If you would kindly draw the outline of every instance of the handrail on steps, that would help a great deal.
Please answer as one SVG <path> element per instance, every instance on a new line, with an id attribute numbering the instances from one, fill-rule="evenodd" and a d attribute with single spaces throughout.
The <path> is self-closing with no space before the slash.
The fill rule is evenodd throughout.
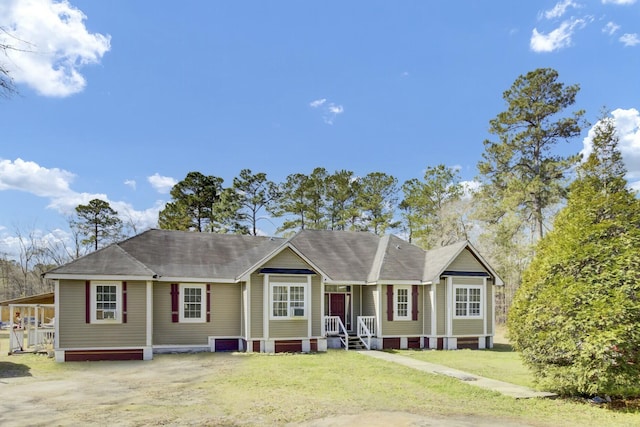
<path id="1" fill-rule="evenodd" d="M 371 349 L 371 339 L 373 335 L 373 330 L 375 330 L 375 316 L 358 316 L 357 329 L 357 333 L 358 337 L 368 351 Z M 366 342 L 365 338 L 366 336 Z"/>
<path id="2" fill-rule="evenodd" d="M 341 341 L 345 348 L 345 350 L 348 350 L 349 344 L 349 335 L 344 324 L 339 316 L 325 316 L 325 330 L 327 335 L 335 335 L 339 336 Z"/>

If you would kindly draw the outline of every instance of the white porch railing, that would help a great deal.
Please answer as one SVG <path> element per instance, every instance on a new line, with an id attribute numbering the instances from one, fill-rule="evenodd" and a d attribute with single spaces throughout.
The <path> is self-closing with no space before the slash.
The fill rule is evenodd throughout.
<path id="1" fill-rule="evenodd" d="M 349 347 L 349 335 L 344 324 L 339 316 L 325 316 L 325 331 L 328 336 L 339 336 L 342 343 L 347 351 Z"/>
<path id="2" fill-rule="evenodd" d="M 357 335 L 365 347 L 369 350 L 371 349 L 371 339 L 375 334 L 375 316 L 357 316 Z"/>
<path id="3" fill-rule="evenodd" d="M 371 350 L 371 339 L 376 336 L 376 332 L 375 325 L 376 325 L 375 316 L 357 316 L 357 338 L 367 350 Z M 339 316 L 325 316 L 325 332 L 327 336 L 338 336 L 340 339 L 342 344 L 347 351 L 349 348 L 349 335 L 344 324 Z"/>

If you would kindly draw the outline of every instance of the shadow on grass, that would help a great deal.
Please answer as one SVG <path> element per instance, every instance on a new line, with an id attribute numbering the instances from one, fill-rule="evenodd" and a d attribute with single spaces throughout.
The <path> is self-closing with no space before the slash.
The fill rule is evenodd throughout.
<path id="1" fill-rule="evenodd" d="M 515 351 L 511 345 L 509 344 L 498 343 L 494 343 L 494 345 L 492 349 L 488 349 L 485 351 L 502 352 L 513 352 Z"/>
<path id="2" fill-rule="evenodd" d="M 493 348 L 489 349 L 475 350 L 471 350 L 467 349 L 465 350 L 474 351 L 499 352 L 499 353 L 516 352 L 510 344 L 494 344 Z M 395 354 L 404 352 L 407 350 L 385 349 L 384 348 L 383 352 Z M 422 350 L 433 351 L 463 351 L 466 349 L 452 350 L 445 350 L 423 349 L 406 349 L 409 350 L 413 350 L 418 351 Z"/>
<path id="3" fill-rule="evenodd" d="M 0 378 L 24 377 L 31 376 L 30 370 L 31 368 L 27 365 L 18 363 L 8 362 L 0 362 Z"/>

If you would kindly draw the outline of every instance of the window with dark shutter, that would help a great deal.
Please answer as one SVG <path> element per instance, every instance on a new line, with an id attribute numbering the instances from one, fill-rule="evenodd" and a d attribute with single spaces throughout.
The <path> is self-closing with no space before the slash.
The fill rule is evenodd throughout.
<path id="1" fill-rule="evenodd" d="M 413 285 L 412 288 L 412 320 L 417 322 L 418 318 L 418 285 Z"/>
<path id="2" fill-rule="evenodd" d="M 387 285 L 387 320 L 389 321 L 393 321 L 394 305 L 394 301 L 393 286 L 391 285 Z"/>
<path id="3" fill-rule="evenodd" d="M 173 283 L 175 284 L 171 284 L 171 308 L 172 322 L 175 323 L 179 322 L 179 287 L 177 283 Z"/>

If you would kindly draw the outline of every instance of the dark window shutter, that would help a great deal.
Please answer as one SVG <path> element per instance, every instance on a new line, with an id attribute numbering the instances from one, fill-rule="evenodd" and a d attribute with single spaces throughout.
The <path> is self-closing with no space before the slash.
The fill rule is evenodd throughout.
<path id="1" fill-rule="evenodd" d="M 211 304 L 210 298 L 211 290 L 211 285 L 207 283 L 206 288 L 206 322 L 210 322 Z"/>
<path id="2" fill-rule="evenodd" d="M 393 321 L 394 302 L 393 293 L 393 286 L 391 285 L 387 285 L 387 320 L 389 321 Z"/>
<path id="3" fill-rule="evenodd" d="M 87 280 L 85 283 L 85 322 L 87 323 L 91 323 L 91 304 L 90 285 L 90 281 Z"/>
<path id="4" fill-rule="evenodd" d="M 122 321 L 123 323 L 127 323 L 127 282 L 123 282 L 122 285 Z"/>
<path id="5" fill-rule="evenodd" d="M 179 293 L 178 284 L 171 284 L 171 306 L 172 322 L 175 323 L 179 322 Z"/>
<path id="6" fill-rule="evenodd" d="M 417 322 L 418 318 L 418 285 L 412 285 L 412 320 Z"/>

